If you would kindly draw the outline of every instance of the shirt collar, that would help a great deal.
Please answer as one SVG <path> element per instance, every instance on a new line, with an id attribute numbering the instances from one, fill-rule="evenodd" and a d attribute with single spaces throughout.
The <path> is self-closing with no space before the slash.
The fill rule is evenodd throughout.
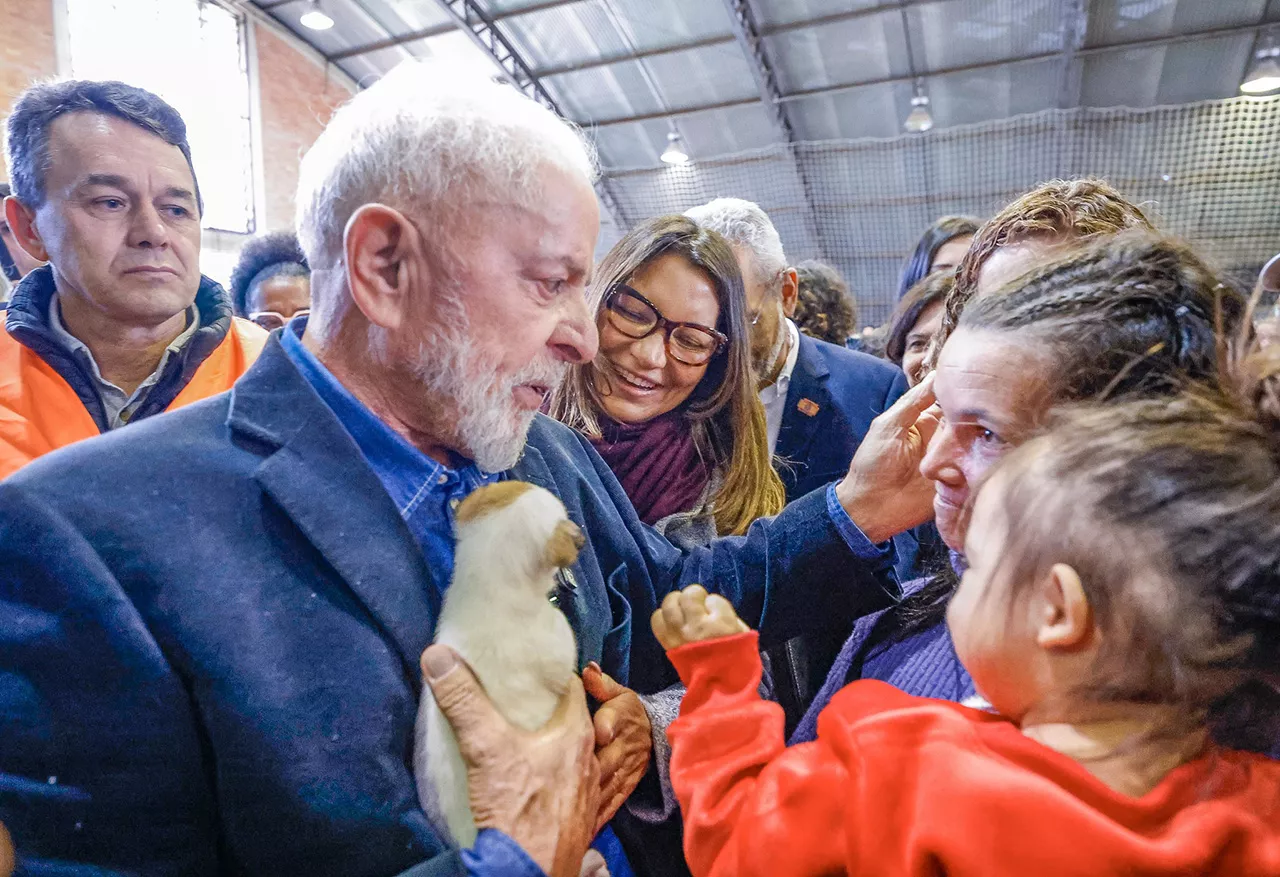
<path id="1" fill-rule="evenodd" d="M 486 475 L 471 461 L 460 457 L 460 465 L 453 469 L 423 453 L 385 423 L 347 389 L 301 341 L 300 336 L 306 324 L 306 317 L 293 320 L 281 330 L 280 342 L 285 353 L 354 440 L 362 454 L 390 495 L 403 517 L 408 517 L 434 488 L 446 489 L 460 482 L 470 489 L 501 478 L 500 474 Z"/>
<path id="2" fill-rule="evenodd" d="M 55 338 L 69 353 L 81 360 L 88 366 L 98 384 L 115 387 L 103 377 L 91 350 L 79 339 L 70 333 L 61 319 L 59 304 L 59 296 L 56 292 L 50 297 L 48 324 Z M 196 333 L 200 327 L 200 317 L 198 307 L 193 303 L 186 311 L 186 327 L 166 348 L 154 371 L 143 381 L 137 390 L 141 390 L 154 384 L 167 363 L 170 356 L 181 351 Z"/>

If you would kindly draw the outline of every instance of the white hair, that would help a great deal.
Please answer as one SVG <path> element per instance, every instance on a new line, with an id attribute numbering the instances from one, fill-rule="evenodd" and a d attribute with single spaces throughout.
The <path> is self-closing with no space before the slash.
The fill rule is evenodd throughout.
<path id="1" fill-rule="evenodd" d="M 684 214 L 703 228 L 717 232 L 732 245 L 751 252 L 758 280 L 764 283 L 770 282 L 788 267 L 779 234 L 766 213 L 754 202 L 736 198 L 719 198 L 688 210 Z"/>
<path id="2" fill-rule="evenodd" d="M 594 183 L 598 172 L 593 148 L 576 127 L 508 85 L 434 63 L 409 61 L 401 64 L 338 110 L 301 161 L 296 201 L 296 230 L 313 270 L 321 271 L 341 265 L 345 228 L 352 215 L 364 204 L 378 202 L 443 224 L 478 199 L 497 196 L 513 204 L 537 203 L 542 173 L 549 164 Z M 312 320 L 330 329 L 346 307 L 346 302 L 316 300 Z"/>

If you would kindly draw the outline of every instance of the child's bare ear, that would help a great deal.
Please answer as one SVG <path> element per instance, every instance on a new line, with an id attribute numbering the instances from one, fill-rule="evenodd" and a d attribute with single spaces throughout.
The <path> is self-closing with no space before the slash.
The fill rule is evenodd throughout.
<path id="1" fill-rule="evenodd" d="M 1092 611 L 1080 577 L 1076 570 L 1068 564 L 1059 563 L 1052 566 L 1039 587 L 1041 616 L 1038 620 L 1037 643 L 1047 649 L 1075 649 L 1087 643 L 1093 631 L 1093 620 Z"/>

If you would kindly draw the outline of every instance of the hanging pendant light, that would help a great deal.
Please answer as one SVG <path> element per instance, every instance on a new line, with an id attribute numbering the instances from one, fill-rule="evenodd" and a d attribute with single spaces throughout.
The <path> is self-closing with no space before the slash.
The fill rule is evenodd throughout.
<path id="1" fill-rule="evenodd" d="M 689 156 L 683 148 L 681 135 L 677 132 L 673 130 L 667 135 L 668 143 L 667 147 L 660 157 L 663 162 L 674 165 L 681 165 L 689 162 Z"/>
<path id="2" fill-rule="evenodd" d="M 327 30 L 333 27 L 336 22 L 320 8 L 319 0 L 311 0 L 310 9 L 300 17 L 299 23 L 309 29 L 319 31 Z"/>
<path id="3" fill-rule="evenodd" d="M 1280 89 L 1280 47 L 1272 47 L 1258 51 L 1255 57 L 1256 62 L 1251 71 L 1240 85 L 1240 91 L 1246 94 L 1262 94 Z"/>
<path id="4" fill-rule="evenodd" d="M 904 127 L 908 132 L 917 133 L 922 133 L 931 129 L 934 125 L 934 121 L 930 111 L 930 100 L 925 94 L 917 93 L 911 100 L 912 109 L 905 120 Z"/>

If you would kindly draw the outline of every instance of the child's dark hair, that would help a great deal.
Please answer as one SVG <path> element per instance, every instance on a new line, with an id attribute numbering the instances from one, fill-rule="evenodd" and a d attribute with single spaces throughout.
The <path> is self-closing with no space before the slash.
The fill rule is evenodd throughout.
<path id="1" fill-rule="evenodd" d="M 1196 254 L 1176 240 L 1140 231 L 1105 238 L 1019 279 L 999 293 L 973 302 L 963 313 L 959 328 L 1013 334 L 1020 342 L 1038 350 L 1049 362 L 1051 404 L 1176 394 L 1190 382 L 1213 379 L 1219 371 L 1220 340 L 1239 331 L 1246 305 L 1239 293 L 1223 285 Z M 946 605 L 959 580 L 948 566 L 920 589 L 886 612 L 868 638 L 863 654 L 882 643 L 900 641 L 944 621 Z"/>
<path id="2" fill-rule="evenodd" d="M 1098 667 L 1108 684 L 1082 693 L 1091 699 L 1176 705 L 1189 724 L 1209 722 L 1221 743 L 1266 751 L 1280 742 L 1280 699 L 1275 686 L 1280 677 L 1280 441 L 1280 355 L 1252 362 L 1251 377 L 1238 378 L 1229 367 L 1215 383 L 1197 385 L 1173 399 L 1146 398 L 1064 412 L 1052 431 L 1018 448 L 999 464 L 1000 511 L 1006 523 L 1001 580 L 1013 583 L 1039 581 L 1054 563 L 1069 563 L 1079 574 L 1095 620 L 1102 632 Z"/>

